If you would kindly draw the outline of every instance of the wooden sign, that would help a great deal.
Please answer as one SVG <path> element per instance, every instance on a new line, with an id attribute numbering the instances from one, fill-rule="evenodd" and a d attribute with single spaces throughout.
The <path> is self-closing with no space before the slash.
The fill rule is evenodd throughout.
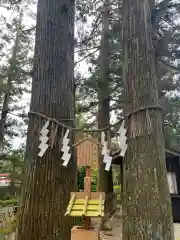
<path id="1" fill-rule="evenodd" d="M 99 168 L 99 159 L 98 154 L 99 156 L 99 150 L 100 146 L 101 146 L 97 140 L 98 139 L 88 138 L 86 139 L 85 139 L 76 144 L 77 152 L 77 166 L 82 167 L 86 166 L 94 168 Z"/>
<path id="2" fill-rule="evenodd" d="M 104 215 L 105 194 L 104 192 L 91 192 L 91 196 L 89 197 L 87 196 L 85 192 L 71 192 L 71 198 L 65 214 L 65 216 L 71 216 L 76 217 L 80 216 L 93 217 L 103 217 Z"/>

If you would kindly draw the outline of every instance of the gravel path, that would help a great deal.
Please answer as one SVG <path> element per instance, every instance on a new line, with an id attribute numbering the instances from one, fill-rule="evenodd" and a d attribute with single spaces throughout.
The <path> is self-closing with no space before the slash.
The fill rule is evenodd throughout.
<path id="1" fill-rule="evenodd" d="M 174 223 L 174 228 L 175 240 L 180 240 L 180 223 Z"/>
<path id="2" fill-rule="evenodd" d="M 111 221 L 111 223 L 109 223 L 111 228 L 112 228 L 112 231 L 101 231 L 101 239 L 104 240 L 121 240 L 122 238 L 121 231 L 122 233 L 122 220 L 119 218 L 114 217 Z"/>
<path id="3" fill-rule="evenodd" d="M 122 234 L 121 236 L 122 228 L 122 220 L 120 211 L 117 211 L 105 224 L 105 225 L 109 230 L 102 231 L 100 232 L 101 240 L 122 240 Z M 100 224 L 100 219 L 94 218 L 96 219 L 92 219 L 93 225 L 98 226 L 99 228 Z"/>

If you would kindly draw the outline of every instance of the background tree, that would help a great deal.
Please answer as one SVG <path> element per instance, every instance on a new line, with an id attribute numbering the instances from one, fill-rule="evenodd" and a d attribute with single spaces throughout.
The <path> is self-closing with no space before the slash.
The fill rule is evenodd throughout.
<path id="1" fill-rule="evenodd" d="M 3 139 L 5 142 L 5 147 L 7 142 L 12 143 L 12 139 L 16 136 L 21 135 L 20 130 L 25 126 L 25 122 L 21 119 L 26 117 L 25 110 L 26 105 L 23 102 L 19 103 L 23 98 L 24 94 L 29 93 L 30 89 L 31 81 L 30 75 L 31 71 L 32 59 L 33 38 L 32 31 L 29 31 L 24 23 L 24 18 L 26 14 L 26 4 L 25 2 L 22 4 L 16 4 L 12 5 L 8 4 L 4 14 L 4 18 L 2 14 L 1 19 L 0 17 L 2 29 L 0 34 L 1 40 L 1 53 L 0 74 L 0 78 L 1 82 L 0 87 L 0 105 L 1 109 L 0 128 L 0 141 L 2 146 Z"/>
<path id="2" fill-rule="evenodd" d="M 100 59 L 99 57 L 101 33 L 102 25 L 103 1 L 87 1 L 79 0 L 77 3 L 77 29 L 78 37 L 76 47 L 76 52 L 79 56 L 79 62 L 86 61 L 89 67 L 87 75 L 78 74 L 76 92 L 78 96 L 77 103 L 77 112 L 84 113 L 84 116 L 91 113 L 93 123 L 97 124 L 96 117 L 98 102 L 98 96 L 97 98 L 98 88 Z M 178 49 L 179 29 L 176 22 L 178 18 L 178 13 L 179 5 L 173 1 L 157 1 L 154 5 L 151 11 L 151 17 L 153 29 L 152 41 L 156 51 L 157 63 L 159 95 L 164 108 L 168 108 L 164 104 L 168 102 L 172 92 L 179 89 L 179 83 L 177 74 L 179 70 L 178 65 Z M 110 111 L 116 111 L 121 109 L 126 99 L 123 99 L 122 68 L 122 42 L 121 38 L 122 20 L 122 1 L 110 1 L 109 29 L 110 33 L 109 39 L 110 43 L 109 60 L 109 67 L 110 95 Z M 162 100 L 166 98 L 165 102 Z M 94 101 L 91 101 L 92 97 Z"/>
<path id="3" fill-rule="evenodd" d="M 101 41 L 100 45 L 99 66 L 99 76 L 97 80 L 97 85 L 98 107 L 98 117 L 97 115 L 98 128 L 101 129 L 109 126 L 110 122 L 110 78 L 109 74 L 110 64 L 110 32 L 109 28 L 110 26 L 109 22 L 110 18 L 110 5 L 108 0 L 104 2 L 102 10 L 102 20 Z M 99 182 L 99 187 L 98 185 L 99 191 L 106 192 L 106 197 L 107 199 L 111 197 L 111 199 L 107 200 L 107 205 L 106 203 L 105 209 L 106 213 L 112 213 L 114 209 L 113 202 L 114 202 L 112 197 L 113 191 L 113 184 L 112 167 L 109 172 L 105 171 L 104 166 L 102 159 L 100 159 Z M 105 219 L 101 219 L 101 229 L 105 228 L 104 227 L 104 223 Z M 110 141 L 110 137 L 107 132 L 106 140 Z M 109 143 L 109 149 L 112 144 Z"/>

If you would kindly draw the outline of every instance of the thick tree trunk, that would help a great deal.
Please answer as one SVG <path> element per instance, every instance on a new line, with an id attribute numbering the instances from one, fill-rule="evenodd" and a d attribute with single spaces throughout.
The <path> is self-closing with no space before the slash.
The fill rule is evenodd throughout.
<path id="1" fill-rule="evenodd" d="M 39 143 L 39 132 L 46 120 L 30 115 L 27 140 L 26 161 L 26 169 L 22 195 L 22 202 L 18 226 L 18 240 L 41 240 L 39 239 L 53 240 L 57 239 L 66 240 L 70 240 L 70 230 L 74 223 L 74 219 L 69 217 L 64 217 L 65 212 L 69 201 L 71 191 L 75 190 L 76 180 L 76 169 L 74 155 L 71 159 L 67 168 L 62 167 L 61 153 L 62 129 L 59 128 L 57 139 L 53 148 L 49 147 L 44 156 L 41 158 L 37 156 Z M 61 121 L 64 119 L 74 119 L 74 97 L 73 93 L 74 87 L 74 78 L 73 74 L 74 60 L 74 0 L 39 0 L 37 12 L 36 39 L 33 76 L 31 105 L 30 110 L 33 112 L 39 112 Z M 34 127 L 38 122 L 38 131 L 33 131 Z M 74 120 L 69 122 L 67 120 L 64 124 L 73 124 Z"/>
<path id="2" fill-rule="evenodd" d="M 172 220 L 171 206 L 167 180 L 167 176 L 165 163 L 164 144 L 162 121 L 162 111 L 158 108 L 153 108 L 149 110 L 138 111 L 130 116 L 128 123 L 128 146 L 127 155 L 125 159 L 124 188 L 123 205 L 124 220 L 123 225 L 123 240 L 147 240 L 158 239 L 169 240 L 173 239 Z M 152 43 L 151 28 L 151 1 L 139 0 L 135 0 L 129 1 L 125 0 L 123 11 L 123 38 L 124 60 L 124 78 L 126 99 L 132 111 L 141 107 L 151 106 L 159 104 L 158 91 L 155 62 L 155 55 Z"/>

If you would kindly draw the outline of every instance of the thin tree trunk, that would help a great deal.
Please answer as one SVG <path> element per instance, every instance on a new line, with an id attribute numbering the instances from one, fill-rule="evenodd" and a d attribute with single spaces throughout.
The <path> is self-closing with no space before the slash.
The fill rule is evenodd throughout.
<path id="1" fill-rule="evenodd" d="M 167 175 L 165 163 L 164 143 L 162 117 L 162 111 L 158 108 L 151 109 L 137 112 L 129 117 L 128 126 L 128 146 L 127 155 L 125 159 L 124 188 L 123 205 L 124 216 L 123 227 L 123 240 L 150 240 L 154 239 L 173 240 L 172 217 L 171 205 L 167 180 Z M 124 61 L 124 73 L 125 93 L 127 102 L 133 111 L 142 107 L 150 106 L 159 104 L 157 77 L 156 78 L 155 55 L 152 43 L 151 8 L 151 1 L 141 0 L 135 0 L 129 1 L 125 0 L 123 11 L 123 39 Z"/>
<path id="2" fill-rule="evenodd" d="M 110 117 L 110 103 L 109 82 L 109 52 L 110 48 L 109 43 L 109 3 L 108 5 L 106 1 L 106 4 L 104 4 L 102 16 L 103 21 L 102 24 L 103 25 L 101 42 L 100 53 L 100 78 L 98 84 L 98 98 L 99 102 L 98 111 L 98 124 L 99 128 L 103 128 L 109 125 Z M 101 164 L 100 174 L 99 185 L 100 191 L 103 191 L 108 192 L 108 172 L 104 170 L 104 164 Z"/>
<path id="3" fill-rule="evenodd" d="M 59 128 L 57 139 L 53 148 L 49 147 L 44 156 L 41 158 L 37 156 L 39 143 L 39 132 L 45 121 L 33 115 L 30 115 L 28 130 L 26 156 L 26 169 L 22 195 L 22 202 L 18 226 L 18 240 L 53 240 L 57 239 L 66 240 L 70 240 L 70 230 L 74 223 L 74 218 L 64 216 L 70 197 L 70 192 L 75 190 L 76 180 L 76 168 L 74 155 L 73 155 L 67 168 L 62 167 L 61 153 L 60 153 L 63 129 Z M 58 120 L 69 119 L 74 119 L 74 78 L 73 74 L 74 60 L 74 4 L 74 0 L 39 0 L 37 12 L 36 39 L 33 76 L 31 105 L 30 110 L 34 112 L 42 113 Z M 32 131 L 38 121 L 38 131 Z M 65 124 L 74 124 L 74 121 L 66 121 Z"/>
<path id="4" fill-rule="evenodd" d="M 98 116 L 98 122 L 99 128 L 103 128 L 109 125 L 110 117 L 110 92 L 109 87 L 110 89 L 109 74 L 109 57 L 110 51 L 109 34 L 109 0 L 106 0 L 103 8 L 102 19 L 102 25 L 103 25 L 101 42 L 100 53 L 100 76 L 98 88 L 99 107 Z M 112 169 L 108 172 L 104 170 L 104 164 L 101 160 L 99 175 L 99 191 L 101 191 L 105 192 L 108 197 L 107 193 L 113 193 L 113 188 Z M 105 210 L 109 212 L 113 209 L 113 201 L 108 201 L 108 203 Z M 101 228 L 103 228 L 103 220 L 102 223 Z"/>
<path id="5" fill-rule="evenodd" d="M 14 196 L 15 196 L 16 189 L 15 188 L 15 164 L 12 162 L 14 161 L 11 162 L 12 166 L 11 175 L 10 176 L 11 184 L 10 189 L 11 187 L 11 195 Z"/>

